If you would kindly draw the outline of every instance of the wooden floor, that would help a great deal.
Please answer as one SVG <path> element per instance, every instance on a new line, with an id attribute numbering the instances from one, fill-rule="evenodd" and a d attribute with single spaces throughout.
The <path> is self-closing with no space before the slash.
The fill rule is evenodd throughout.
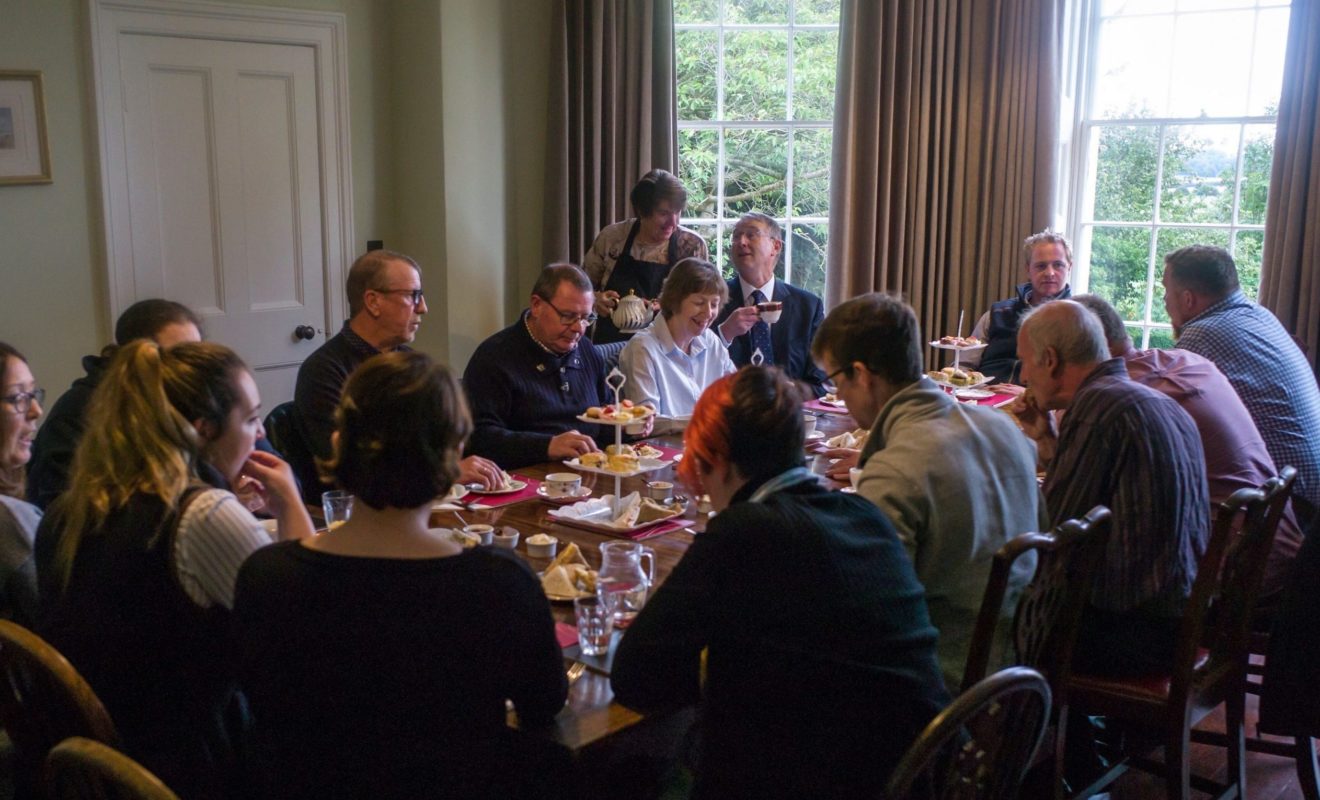
<path id="1" fill-rule="evenodd" d="M 1247 753 L 1248 784 L 1246 794 L 1247 800 L 1300 800 L 1303 796 L 1298 784 L 1294 760 L 1254 753 Z M 1111 789 L 1111 800 L 1152 800 L 1165 797 L 1163 782 L 1158 778 L 1133 770 L 1121 777 Z M 1192 772 L 1219 781 L 1224 780 L 1227 770 L 1225 751 L 1220 748 L 1194 744 L 1191 757 Z M 1249 695 L 1247 713 L 1248 735 L 1255 734 L 1256 708 L 1256 697 Z M 1222 709 L 1209 717 L 1198 728 L 1223 731 Z M 1192 797 L 1207 797 L 1194 791 Z"/>

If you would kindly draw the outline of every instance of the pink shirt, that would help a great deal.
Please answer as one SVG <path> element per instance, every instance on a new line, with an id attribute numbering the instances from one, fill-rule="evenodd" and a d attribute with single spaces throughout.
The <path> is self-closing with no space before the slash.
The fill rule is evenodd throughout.
<path id="1" fill-rule="evenodd" d="M 1132 349 L 1123 355 L 1130 378 L 1172 398 L 1193 418 L 1200 433 L 1205 454 L 1210 501 L 1216 505 L 1240 488 L 1257 488 L 1276 473 L 1275 466 L 1251 416 L 1228 380 L 1212 361 L 1182 349 Z M 1282 587 L 1288 565 L 1300 546 L 1303 537 L 1290 508 L 1281 521 L 1267 566 L 1262 591 L 1266 596 Z"/>

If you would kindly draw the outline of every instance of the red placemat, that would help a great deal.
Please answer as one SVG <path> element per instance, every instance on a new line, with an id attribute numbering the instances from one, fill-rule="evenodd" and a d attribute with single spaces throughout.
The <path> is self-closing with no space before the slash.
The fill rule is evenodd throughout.
<path id="1" fill-rule="evenodd" d="M 845 415 L 849 413 L 845 405 L 834 405 L 825 403 L 817 399 L 805 402 L 803 406 L 806 410 L 818 413 Z"/>
<path id="2" fill-rule="evenodd" d="M 1016 399 L 1017 395 L 1006 393 L 997 393 L 991 397 L 976 400 L 978 405 L 993 406 L 998 406 L 1002 404 L 1010 402 Z"/>
<path id="3" fill-rule="evenodd" d="M 641 541 L 663 535 L 687 527 L 692 524 L 690 520 L 678 519 L 664 522 L 622 535 L 622 537 L 635 541 Z"/>
<path id="4" fill-rule="evenodd" d="M 526 487 L 520 491 L 507 494 L 498 494 L 494 495 L 471 493 L 464 497 L 464 500 L 474 505 L 490 508 L 496 508 L 537 497 L 537 489 L 542 482 L 526 476 L 510 476 L 517 480 L 526 482 Z"/>
<path id="5" fill-rule="evenodd" d="M 555 622 L 555 632 L 558 643 L 562 650 L 578 643 L 578 631 L 574 626 L 561 622 Z"/>

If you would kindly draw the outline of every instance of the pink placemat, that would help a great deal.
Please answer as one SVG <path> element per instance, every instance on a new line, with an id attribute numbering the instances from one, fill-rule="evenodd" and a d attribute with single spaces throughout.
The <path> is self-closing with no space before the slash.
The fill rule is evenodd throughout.
<path id="1" fill-rule="evenodd" d="M 494 495 L 486 494 L 469 493 L 464 500 L 476 506 L 481 506 L 487 508 L 496 508 L 538 497 L 536 493 L 541 481 L 525 476 L 510 476 L 517 480 L 526 482 L 526 487 L 520 491 L 507 494 L 498 494 Z"/>
<path id="2" fill-rule="evenodd" d="M 1017 395 L 1005 393 L 997 393 L 991 397 L 976 400 L 978 405 L 993 406 L 998 406 L 1012 401 L 1016 399 Z"/>
<path id="3" fill-rule="evenodd" d="M 577 630 L 574 626 L 561 622 L 555 622 L 555 632 L 558 643 L 561 649 L 575 645 L 578 641 L 578 634 Z"/>
<path id="4" fill-rule="evenodd" d="M 622 535 L 623 537 L 635 541 L 641 541 L 670 533 L 687 527 L 691 524 L 690 520 L 679 519 L 664 522 Z"/>
<path id="5" fill-rule="evenodd" d="M 818 399 L 814 399 L 803 404 L 804 409 L 818 413 L 845 415 L 849 413 L 845 405 L 840 405 L 837 406 L 825 403 Z"/>

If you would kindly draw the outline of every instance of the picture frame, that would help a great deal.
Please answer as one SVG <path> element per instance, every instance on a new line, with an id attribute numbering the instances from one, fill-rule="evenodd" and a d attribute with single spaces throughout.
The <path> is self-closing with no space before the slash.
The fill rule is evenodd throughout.
<path id="1" fill-rule="evenodd" d="M 53 182 L 52 175 L 41 71 L 0 70 L 0 185 L 44 184 Z"/>

